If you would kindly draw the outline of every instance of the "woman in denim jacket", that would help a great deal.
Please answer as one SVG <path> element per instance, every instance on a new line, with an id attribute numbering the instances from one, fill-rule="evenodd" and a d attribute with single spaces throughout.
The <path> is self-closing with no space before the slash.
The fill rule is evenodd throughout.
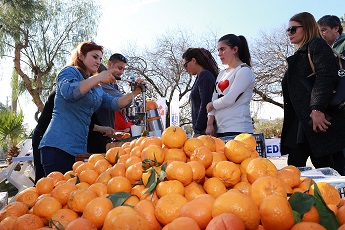
<path id="1" fill-rule="evenodd" d="M 99 84 L 106 83 L 116 82 L 112 70 L 103 71 L 97 75 L 97 71 L 102 59 L 103 53 L 103 47 L 92 42 L 83 42 L 77 46 L 72 56 L 71 64 L 62 69 L 57 76 L 56 93 L 53 112 L 52 119 L 43 137 L 39 147 L 41 152 L 41 159 L 46 176 L 51 172 L 56 171 L 64 173 L 72 169 L 77 154 L 85 154 L 87 151 L 87 140 L 90 122 L 92 114 L 101 106 L 116 111 L 130 103 L 131 99 L 131 92 L 121 97 L 113 97 L 103 91 Z M 139 86 L 134 91 L 135 96 L 142 92 Z M 143 80 L 137 79 L 138 84 L 144 84 Z"/>

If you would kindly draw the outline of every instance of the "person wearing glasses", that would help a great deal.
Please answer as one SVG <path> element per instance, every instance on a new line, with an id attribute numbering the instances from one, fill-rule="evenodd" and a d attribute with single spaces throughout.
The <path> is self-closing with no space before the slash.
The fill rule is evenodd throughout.
<path id="1" fill-rule="evenodd" d="M 118 116 L 121 116 L 121 111 L 118 113 L 110 109 L 104 107 L 100 107 L 95 113 L 92 117 L 92 121 L 100 127 L 108 127 L 111 133 L 105 132 L 103 133 L 96 130 L 90 132 L 88 138 L 88 142 L 87 147 L 88 153 L 106 153 L 106 144 L 111 142 L 113 137 L 121 138 L 121 133 L 125 132 L 129 132 L 131 129 L 120 130 L 120 132 L 114 129 L 116 119 L 114 114 L 118 114 Z M 120 53 L 116 53 L 111 55 L 109 59 L 106 68 L 102 63 L 97 71 L 100 73 L 105 70 L 113 70 L 115 76 L 119 77 L 123 74 L 127 64 L 128 60 Z M 114 82 L 107 83 L 109 84 L 104 83 L 101 85 L 104 92 L 110 95 L 116 97 L 120 97 L 124 95 L 119 89 L 118 85 Z M 120 135 L 114 136 L 115 133 Z"/>
<path id="2" fill-rule="evenodd" d="M 253 126 L 250 110 L 250 102 L 252 97 L 255 80 L 255 76 L 251 68 L 251 63 L 249 50 L 247 42 L 244 36 L 239 36 L 232 34 L 228 34 L 218 39 L 218 55 L 222 63 L 223 64 L 229 66 L 220 72 L 216 80 L 216 85 L 212 101 L 207 106 L 207 110 L 209 113 L 209 119 L 207 124 L 212 124 L 214 119 L 215 119 L 217 126 L 217 137 L 233 136 L 242 133 L 254 133 Z M 214 126 L 208 125 L 206 131 L 207 134 L 212 133 Z"/>
<path id="3" fill-rule="evenodd" d="M 340 20 L 337 16 L 331 15 L 326 15 L 321 18 L 317 21 L 321 34 L 321 35 L 326 41 L 334 50 L 340 54 L 341 54 L 345 55 L 345 33 L 343 33 L 343 28 Z"/>
<path id="4" fill-rule="evenodd" d="M 209 51 L 203 48 L 189 48 L 182 56 L 184 64 L 183 65 L 187 72 L 192 75 L 196 75 L 196 79 L 192 87 L 190 95 L 191 111 L 192 117 L 193 137 L 206 134 L 206 130 L 208 123 L 208 118 L 206 109 L 206 105 L 212 100 L 212 94 L 214 90 L 215 84 L 215 80 L 218 74 L 218 68 L 217 64 L 212 55 Z"/>
<path id="5" fill-rule="evenodd" d="M 288 154 L 288 164 L 298 167 L 305 167 L 309 156 L 315 168 L 328 167 L 334 168 L 343 176 L 343 162 L 336 162 L 336 159 L 343 159 L 342 154 L 342 150 L 345 146 L 345 120 L 339 113 L 332 113 L 332 120 L 326 116 L 328 113 L 328 106 L 338 79 L 337 70 L 338 69 L 331 48 L 321 36 L 318 25 L 313 15 L 307 12 L 302 12 L 291 17 L 287 31 L 290 42 L 296 46 L 296 52 L 291 56 L 287 58 L 288 68 L 282 80 L 282 88 L 284 103 L 284 119 L 281 140 L 281 151 L 284 155 Z M 308 91 L 303 83 L 306 77 L 310 75 L 312 71 L 308 57 L 308 50 L 318 75 L 307 78 L 314 81 L 311 91 Z"/>
<path id="6" fill-rule="evenodd" d="M 120 97 L 113 97 L 103 91 L 100 84 L 108 84 L 116 81 L 113 75 L 116 71 L 112 69 L 104 71 L 98 74 L 97 71 L 101 63 L 103 55 L 103 47 L 92 42 L 81 42 L 73 52 L 70 64 L 62 69 L 58 74 L 56 80 L 56 93 L 54 101 L 54 107 L 51 121 L 40 143 L 39 147 L 41 155 L 41 160 L 44 170 L 45 176 L 54 171 L 58 171 L 64 173 L 70 170 L 75 162 L 76 155 L 87 153 L 87 141 L 90 123 L 92 114 L 100 107 L 104 107 L 116 111 L 130 103 L 132 98 L 130 93 Z M 141 88 L 137 87 L 133 93 L 137 95 L 141 93 Z M 140 79 L 135 80 L 140 84 L 146 84 Z"/>

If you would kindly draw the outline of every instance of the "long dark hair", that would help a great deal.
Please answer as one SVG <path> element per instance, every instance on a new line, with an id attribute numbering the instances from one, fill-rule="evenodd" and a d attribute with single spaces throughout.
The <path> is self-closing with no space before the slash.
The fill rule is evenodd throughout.
<path id="1" fill-rule="evenodd" d="M 188 48 L 186 52 L 181 57 L 187 61 L 189 61 L 193 58 L 195 58 L 196 62 L 200 65 L 205 69 L 209 70 L 214 76 L 216 78 L 218 75 L 219 71 L 218 66 L 216 62 L 211 53 L 207 50 L 203 48 Z"/>
<path id="2" fill-rule="evenodd" d="M 251 66 L 251 58 L 247 41 L 245 37 L 241 35 L 237 36 L 233 34 L 228 34 L 223 36 L 217 41 L 220 42 L 222 41 L 225 42 L 229 47 L 234 48 L 236 45 L 238 48 L 238 55 L 240 60 L 245 63 L 249 66 Z"/>

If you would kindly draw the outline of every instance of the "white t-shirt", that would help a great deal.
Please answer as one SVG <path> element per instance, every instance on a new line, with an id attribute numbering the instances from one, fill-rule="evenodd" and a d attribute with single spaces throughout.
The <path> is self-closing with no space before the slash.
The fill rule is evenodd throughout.
<path id="1" fill-rule="evenodd" d="M 254 74 L 250 67 L 244 64 L 238 66 L 228 73 L 224 70 L 220 72 L 216 80 L 216 86 L 212 101 L 215 109 L 208 114 L 214 115 L 217 123 L 218 133 L 231 132 L 244 132 L 253 133 L 253 126 L 250 111 L 250 102 L 252 97 L 255 80 Z"/>

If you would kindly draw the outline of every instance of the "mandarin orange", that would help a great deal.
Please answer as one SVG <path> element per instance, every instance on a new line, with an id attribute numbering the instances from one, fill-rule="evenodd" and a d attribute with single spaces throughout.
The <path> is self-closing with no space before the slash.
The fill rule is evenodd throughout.
<path id="1" fill-rule="evenodd" d="M 211 152 L 215 152 L 216 150 L 216 141 L 211 136 L 207 135 L 201 135 L 196 138 L 200 139 L 204 144 L 204 146 L 208 148 Z"/>
<path id="2" fill-rule="evenodd" d="M 194 219 L 187 217 L 179 217 L 175 219 L 170 223 L 164 226 L 163 230 L 178 230 L 182 229 L 195 230 L 200 230 L 199 226 L 198 225 Z"/>
<path id="3" fill-rule="evenodd" d="M 183 197 L 185 194 L 185 189 L 182 183 L 183 182 L 181 182 L 177 180 L 169 180 L 167 181 L 163 181 L 157 184 L 156 189 L 157 195 L 159 198 L 165 195 L 173 193 L 182 195 Z"/>
<path id="4" fill-rule="evenodd" d="M 262 201 L 260 207 L 260 212 L 261 222 L 263 226 L 266 230 L 274 230 L 278 229 L 283 230 L 289 230 L 294 224 L 294 217 L 292 209 L 287 199 L 280 195 L 275 194 L 265 197 Z"/>
<path id="5" fill-rule="evenodd" d="M 300 222 L 296 224 L 289 230 L 305 230 L 309 229 L 318 230 L 326 230 L 326 228 L 319 224 L 314 222 Z"/>
<path id="6" fill-rule="evenodd" d="M 215 199 L 213 196 L 206 194 L 207 195 L 203 195 L 199 196 L 192 200 L 182 206 L 179 215 L 179 217 L 189 217 L 195 220 L 200 228 L 201 229 L 205 229 L 209 222 L 211 221 L 212 217 L 212 209 Z"/>
<path id="7" fill-rule="evenodd" d="M 196 138 L 190 138 L 186 140 L 184 144 L 183 149 L 185 153 L 189 158 L 190 156 L 194 151 L 197 147 L 204 146 L 204 144 L 200 139 Z"/>
<path id="8" fill-rule="evenodd" d="M 223 213 L 231 213 L 237 216 L 242 220 L 244 224 L 246 229 L 252 230 L 256 230 L 258 228 L 260 221 L 260 215 L 258 207 L 255 205 L 253 200 L 248 196 L 242 193 L 237 190 L 232 189 L 223 194 L 216 198 L 213 206 L 212 213 L 213 218 Z"/>
<path id="9" fill-rule="evenodd" d="M 214 167 L 212 173 L 214 177 L 221 179 L 225 186 L 226 187 L 234 186 L 236 184 L 240 181 L 241 173 L 239 167 L 232 162 L 228 161 L 219 161 Z"/>
<path id="10" fill-rule="evenodd" d="M 184 162 L 178 161 L 173 161 L 169 163 L 166 168 L 166 176 L 168 180 L 179 180 L 185 186 L 192 182 L 193 178 L 193 172 L 191 166 Z"/>
<path id="11" fill-rule="evenodd" d="M 251 151 L 248 146 L 243 143 L 243 142 L 236 140 L 229 140 L 225 145 L 224 149 L 224 153 L 228 160 L 233 162 L 236 163 L 240 163 L 251 156 Z"/>
<path id="12" fill-rule="evenodd" d="M 190 160 L 193 161 L 197 161 L 203 164 L 206 170 L 208 168 L 212 165 L 213 156 L 212 152 L 206 147 L 204 146 L 200 146 L 202 147 L 197 147 L 194 151 L 190 156 Z"/>
<path id="13" fill-rule="evenodd" d="M 17 218 L 13 225 L 13 229 L 18 230 L 24 230 L 37 229 L 45 226 L 44 225 L 44 224 L 40 217 L 36 215 L 32 214 L 25 214 Z"/>
<path id="14" fill-rule="evenodd" d="M 264 198 L 270 195 L 274 194 L 279 195 L 285 199 L 287 199 L 287 194 L 283 182 L 276 178 L 269 176 L 265 176 L 257 179 L 251 186 L 251 191 L 250 195 L 251 197 L 254 201 L 258 208 L 260 205 Z"/>
<path id="15" fill-rule="evenodd" d="M 90 189 L 79 189 L 71 192 L 69 196 L 68 201 L 67 203 L 69 208 L 78 213 L 82 213 L 88 203 L 97 197 L 96 193 L 94 192 Z"/>
<path id="16" fill-rule="evenodd" d="M 278 171 L 276 167 L 269 159 L 265 158 L 253 158 L 248 164 L 246 170 L 246 176 L 248 180 L 251 184 L 255 182 L 254 181 L 260 177 L 267 176 L 271 176 L 277 178 L 278 172 Z"/>
<path id="17" fill-rule="evenodd" d="M 153 202 L 148 200 L 141 200 L 135 205 L 134 210 L 138 212 L 138 214 L 145 218 L 148 221 L 150 230 L 161 230 L 162 228 L 161 224 L 158 221 L 155 215 L 155 208 Z"/>
<path id="18" fill-rule="evenodd" d="M 164 196 L 159 199 L 156 204 L 155 209 L 155 215 L 157 219 L 161 224 L 166 225 L 170 223 L 175 219 L 178 218 L 181 207 L 188 202 L 186 198 L 183 195 L 171 193 Z"/>
<path id="19" fill-rule="evenodd" d="M 243 221 L 237 216 L 231 213 L 223 213 L 213 218 L 209 223 L 206 228 L 206 230 L 245 230 L 245 227 Z"/>
<path id="20" fill-rule="evenodd" d="M 186 133 L 181 127 L 177 126 L 171 126 L 167 128 L 162 132 L 162 134 L 161 138 L 163 144 L 170 148 L 180 148 L 183 146 L 187 139 L 187 135 Z"/>
<path id="21" fill-rule="evenodd" d="M 105 197 L 97 197 L 90 201 L 85 207 L 83 213 L 83 218 L 88 219 L 93 225 L 99 229 L 101 229 L 108 213 L 109 212 L 113 209 L 113 205 L 111 200 Z"/>

